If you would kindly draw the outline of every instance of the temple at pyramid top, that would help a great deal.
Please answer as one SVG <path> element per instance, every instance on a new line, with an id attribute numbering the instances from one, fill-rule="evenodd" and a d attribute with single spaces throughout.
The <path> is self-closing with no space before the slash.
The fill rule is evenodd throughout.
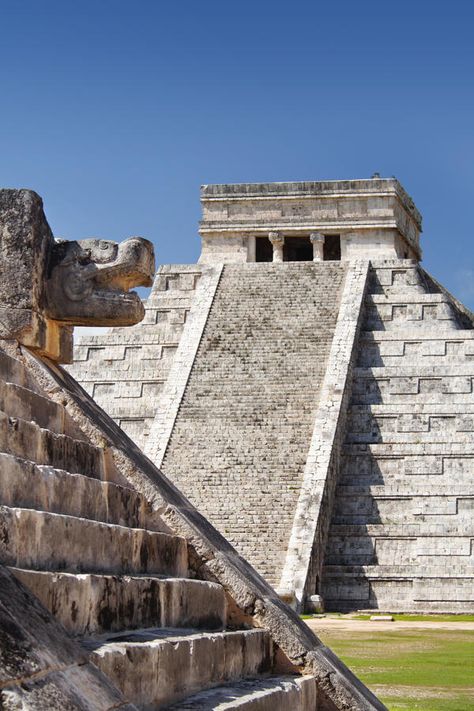
<path id="1" fill-rule="evenodd" d="M 200 226 L 202 248 L 199 262 L 205 264 L 243 262 L 350 260 L 363 258 L 402 259 L 421 259 L 419 241 L 422 219 L 414 203 L 397 179 L 374 177 L 369 179 L 299 182 L 225 184 L 204 185 L 201 189 L 201 200 L 203 216 Z"/>

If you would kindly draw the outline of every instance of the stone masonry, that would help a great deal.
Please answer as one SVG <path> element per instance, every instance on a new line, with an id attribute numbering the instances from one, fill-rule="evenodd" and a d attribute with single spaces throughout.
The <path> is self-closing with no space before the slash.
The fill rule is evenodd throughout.
<path id="1" fill-rule="evenodd" d="M 381 178 L 374 175 L 373 179 L 246 184 L 205 185 L 201 187 L 201 199 L 203 218 L 200 224 L 201 244 L 200 264 L 266 261 L 259 249 L 268 239 L 273 249 L 273 261 L 284 261 L 294 259 L 307 259 L 316 261 L 334 259 L 348 260 L 374 258 L 421 258 L 419 238 L 421 230 L 421 216 L 409 196 L 396 178 Z M 326 247 L 336 240 L 340 243 L 340 257 L 324 253 Z M 309 248 L 307 255 L 291 256 L 292 247 L 305 245 Z"/>
<path id="2" fill-rule="evenodd" d="M 323 594 L 329 609 L 379 608 L 393 610 L 473 611 L 474 587 L 473 549 L 474 465 L 474 324 L 416 263 L 400 261 L 373 264 L 353 383 L 341 461 L 341 469 L 325 561 Z"/>
<path id="3" fill-rule="evenodd" d="M 160 393 L 167 378 L 189 312 L 196 287 L 199 282 L 203 268 L 197 265 L 162 265 L 158 270 L 151 293 L 145 304 L 145 316 L 139 324 L 128 329 L 112 328 L 107 334 L 83 336 L 75 350 L 74 364 L 70 366 L 70 372 L 78 377 L 86 390 L 141 447 L 145 445 L 150 427 L 156 413 L 156 406 Z"/>
<path id="4" fill-rule="evenodd" d="M 340 291 L 345 271 L 341 264 L 319 265 L 294 263 L 286 265 L 225 265 L 161 468 L 179 487 L 183 488 L 196 506 L 203 507 L 209 519 L 275 587 L 279 583 L 300 487 L 321 386 L 338 311 Z"/>
<path id="5" fill-rule="evenodd" d="M 109 242 L 56 244 L 46 221 L 39 196 L 30 191 L 0 190 L 0 261 L 3 279 L 0 306 L 4 311 L 0 347 L 0 708 L 62 711 L 132 711 L 169 708 L 208 711 L 216 708 L 287 711 L 385 711 L 383 705 L 276 595 L 269 586 L 58 363 L 68 358 L 74 320 L 125 323 L 142 317 L 142 305 L 129 288 L 149 280 L 154 266 L 151 245 L 136 237 L 120 246 Z M 69 271 L 68 291 L 77 298 L 49 301 L 62 285 L 54 276 L 54 268 Z M 17 282 L 18 256 L 29 277 Z"/>
<path id="6" fill-rule="evenodd" d="M 355 181 L 203 186 L 202 251 L 200 264 L 190 268 L 201 272 L 186 318 L 157 401 L 141 396 L 149 424 L 139 432 L 149 457 L 167 472 L 284 596 L 307 608 L 322 597 L 330 609 L 473 611 L 472 525 L 474 440 L 470 409 L 473 390 L 474 316 L 419 266 L 421 218 L 411 199 L 395 179 L 378 179 Z M 81 343 L 77 352 L 86 360 L 73 366 L 75 375 L 90 389 L 105 369 L 99 355 L 94 372 Z M 156 328 L 140 324 L 134 328 L 137 349 Z M 130 360 L 119 377 L 131 381 L 139 371 Z M 116 349 L 123 348 L 125 330 L 113 330 Z M 120 420 L 108 395 L 101 402 Z M 337 236 L 341 252 L 325 249 Z M 177 281 L 183 267 L 166 267 Z M 107 343 L 109 335 L 92 341 L 97 348 Z"/>

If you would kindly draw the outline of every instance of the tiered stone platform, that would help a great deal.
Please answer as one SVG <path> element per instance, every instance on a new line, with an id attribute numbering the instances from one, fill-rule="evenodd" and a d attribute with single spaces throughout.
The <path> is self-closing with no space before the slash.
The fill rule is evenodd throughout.
<path id="1" fill-rule="evenodd" d="M 357 349 L 357 363 L 353 371 L 352 392 L 342 452 L 341 469 L 325 561 L 323 594 L 329 609 L 380 608 L 394 610 L 473 611 L 474 590 L 472 509 L 474 505 L 473 459 L 474 453 L 474 331 L 468 315 L 415 264 L 399 261 L 373 264 L 365 306 L 363 327 Z"/>

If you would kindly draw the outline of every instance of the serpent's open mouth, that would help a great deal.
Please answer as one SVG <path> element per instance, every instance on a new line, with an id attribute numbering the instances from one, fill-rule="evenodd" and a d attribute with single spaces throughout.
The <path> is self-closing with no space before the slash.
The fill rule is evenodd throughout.
<path id="1" fill-rule="evenodd" d="M 59 246 L 61 253 L 52 269 L 48 285 L 48 317 L 61 322 L 87 326 L 132 325 L 138 323 L 144 317 L 144 308 L 138 293 L 132 290 L 136 286 L 151 286 L 155 270 L 153 246 L 149 241 L 142 238 L 133 237 L 120 244 L 102 240 L 84 240 L 79 242 L 63 243 Z"/>

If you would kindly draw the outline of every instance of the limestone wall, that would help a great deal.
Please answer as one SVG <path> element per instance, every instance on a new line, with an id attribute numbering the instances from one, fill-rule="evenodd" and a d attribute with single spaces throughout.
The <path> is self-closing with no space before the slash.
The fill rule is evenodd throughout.
<path id="1" fill-rule="evenodd" d="M 104 334 L 85 336 L 77 340 L 74 352 L 74 364 L 67 368 L 87 391 L 140 446 L 144 446 L 156 412 L 156 403 L 168 375 L 191 305 L 203 269 L 197 265 L 163 265 L 158 270 L 150 296 L 145 304 L 145 318 L 139 325 L 129 328 L 113 328 Z"/>
<path id="2" fill-rule="evenodd" d="M 420 257 L 419 235 L 421 230 L 421 217 L 412 200 L 395 178 L 375 178 L 363 180 L 242 184 L 204 185 L 201 190 L 203 217 L 200 223 L 202 246 L 200 262 L 210 264 L 254 261 L 253 244 L 256 236 L 268 236 L 269 231 L 277 231 L 283 236 L 309 236 L 312 232 L 331 235 L 341 235 L 342 259 Z"/>

